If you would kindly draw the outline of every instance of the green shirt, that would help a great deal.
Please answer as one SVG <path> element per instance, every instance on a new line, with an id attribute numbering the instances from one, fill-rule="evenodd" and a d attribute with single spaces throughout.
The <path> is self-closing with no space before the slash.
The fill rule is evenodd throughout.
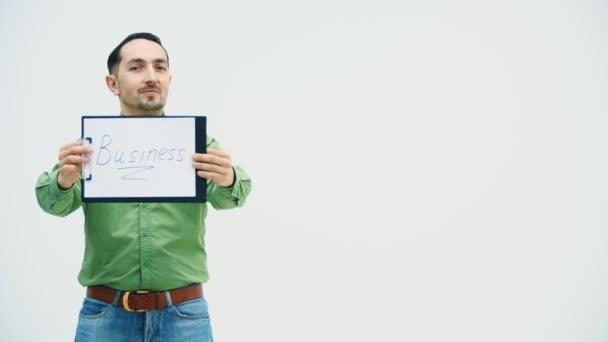
<path id="1" fill-rule="evenodd" d="M 85 217 L 85 248 L 84 257 L 78 280 L 83 286 L 102 285 L 125 291 L 141 289 L 152 290 L 165 290 L 181 287 L 189 284 L 207 282 L 208 276 L 204 238 L 205 232 L 205 219 L 207 212 L 207 203 L 83 203 L 81 199 L 81 184 L 77 181 L 70 189 L 63 191 L 57 185 L 58 164 L 51 171 L 42 173 L 36 185 L 36 193 L 39 205 L 45 211 L 51 214 L 63 217 L 82 207 Z M 234 166 L 236 180 L 232 188 L 224 188 L 208 180 L 207 185 L 207 200 L 215 209 L 224 209 L 242 206 L 251 189 L 251 179 L 241 167 Z M 220 148 L 218 142 L 208 137 L 207 146 L 211 148 Z"/>

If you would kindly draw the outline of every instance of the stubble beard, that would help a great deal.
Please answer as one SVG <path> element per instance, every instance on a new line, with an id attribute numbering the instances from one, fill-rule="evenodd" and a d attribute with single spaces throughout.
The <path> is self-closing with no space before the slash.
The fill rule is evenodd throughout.
<path id="1" fill-rule="evenodd" d="M 146 112 L 151 112 L 161 110 L 164 108 L 164 104 L 160 98 L 157 102 L 153 99 L 148 100 L 148 101 L 140 99 L 139 98 L 137 102 L 133 101 L 128 101 L 122 97 L 121 101 L 126 105 L 132 108 L 136 108 L 139 110 Z"/>
<path id="2" fill-rule="evenodd" d="M 140 102 L 137 104 L 137 108 L 143 111 L 156 111 L 164 108 L 164 104 L 159 101 L 160 102 L 149 101 L 151 102 Z"/>

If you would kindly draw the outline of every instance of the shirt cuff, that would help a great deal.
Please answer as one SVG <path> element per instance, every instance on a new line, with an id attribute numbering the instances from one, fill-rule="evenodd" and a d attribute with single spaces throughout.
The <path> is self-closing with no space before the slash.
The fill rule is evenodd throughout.
<path id="1" fill-rule="evenodd" d="M 221 193 L 232 198 L 232 200 L 237 206 L 241 204 L 243 199 L 247 196 L 248 190 L 250 187 L 250 179 L 249 175 L 245 171 L 245 170 L 238 166 L 233 166 L 235 177 L 232 187 L 224 187 L 218 186 Z"/>
<path id="2" fill-rule="evenodd" d="M 72 191 L 73 185 L 68 189 L 64 190 L 59 187 L 58 180 L 58 176 L 59 172 L 58 170 L 53 172 L 50 175 L 49 183 L 50 189 L 50 194 L 55 198 L 59 198 Z"/>

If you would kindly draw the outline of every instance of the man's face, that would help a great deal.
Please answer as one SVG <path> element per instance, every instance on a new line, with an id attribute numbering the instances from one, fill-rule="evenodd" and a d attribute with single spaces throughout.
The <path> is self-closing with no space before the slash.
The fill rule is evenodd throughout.
<path id="1" fill-rule="evenodd" d="M 167 98 L 171 79 L 166 53 L 161 46 L 152 41 L 144 39 L 136 39 L 125 44 L 120 51 L 121 58 L 120 63 L 116 66 L 113 75 L 107 76 L 106 81 L 111 91 L 120 98 L 121 105 L 123 115 L 161 115 Z"/>

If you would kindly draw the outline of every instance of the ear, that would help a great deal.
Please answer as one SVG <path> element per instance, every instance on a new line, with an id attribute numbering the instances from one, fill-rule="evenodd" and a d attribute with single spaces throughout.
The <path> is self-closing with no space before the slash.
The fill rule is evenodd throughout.
<path id="1" fill-rule="evenodd" d="M 117 96 L 120 94 L 120 90 L 115 76 L 113 75 L 107 75 L 105 78 L 106 84 L 109 89 L 113 94 Z"/>

